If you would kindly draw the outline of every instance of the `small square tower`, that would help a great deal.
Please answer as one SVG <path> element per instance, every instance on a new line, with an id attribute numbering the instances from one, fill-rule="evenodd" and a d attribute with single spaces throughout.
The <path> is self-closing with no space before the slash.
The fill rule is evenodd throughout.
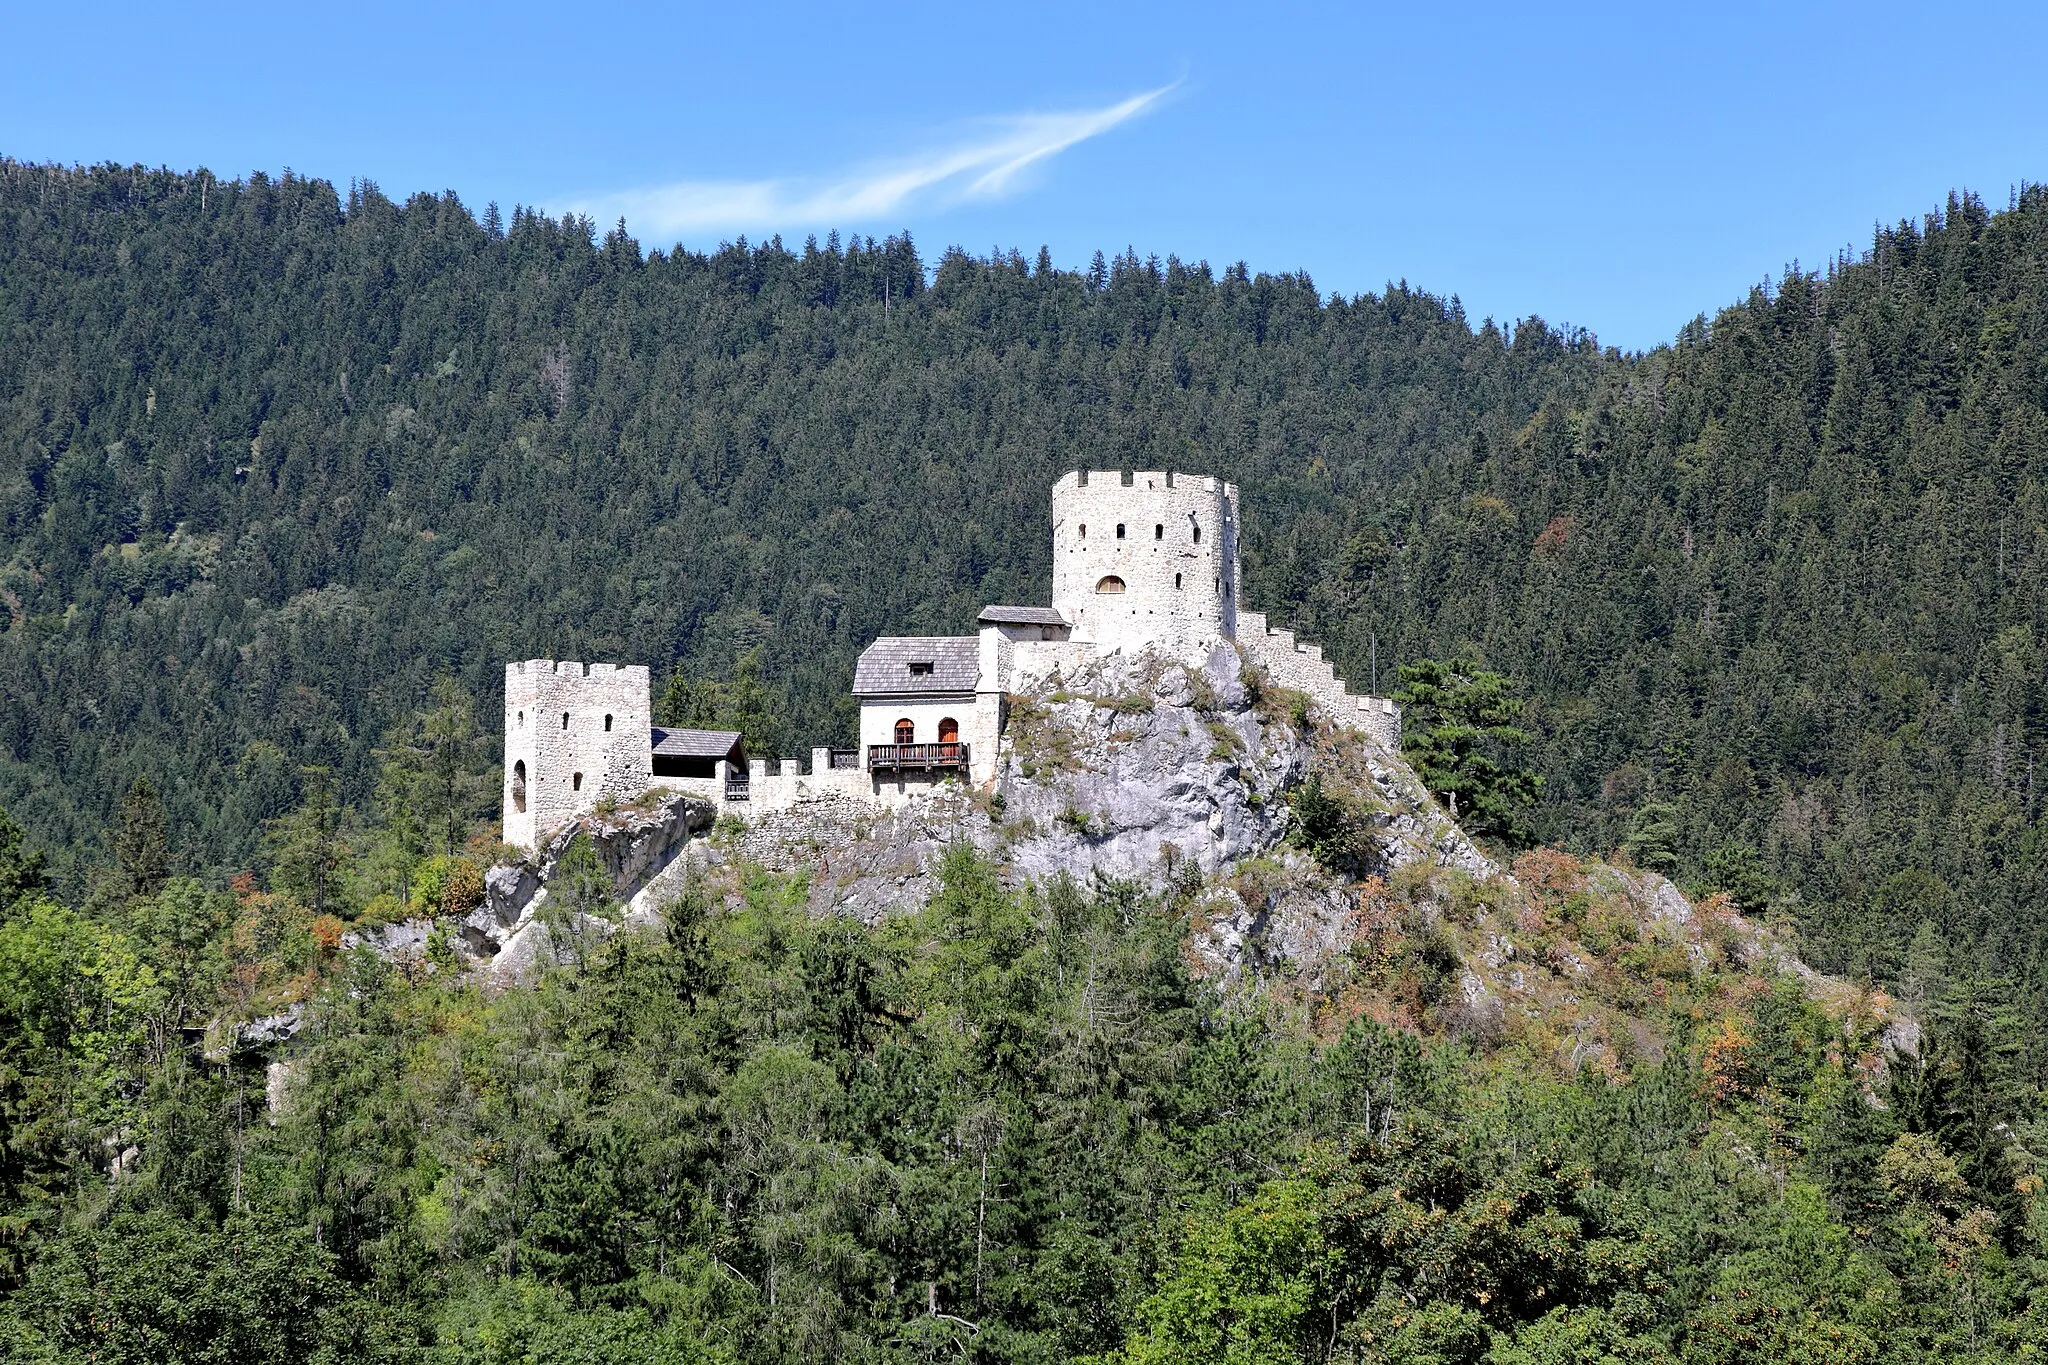
<path id="1" fill-rule="evenodd" d="M 569 819 L 592 810 L 601 798 L 629 800 L 644 794 L 651 782 L 651 701 L 648 668 L 539 659 L 507 664 L 505 694 L 504 840 L 528 850 Z"/>

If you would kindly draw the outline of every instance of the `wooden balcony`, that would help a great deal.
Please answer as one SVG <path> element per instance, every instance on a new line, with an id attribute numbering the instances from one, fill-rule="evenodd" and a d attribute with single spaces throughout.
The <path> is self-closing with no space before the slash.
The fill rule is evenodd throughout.
<path id="1" fill-rule="evenodd" d="M 905 771 L 966 770 L 969 765 L 969 745 L 963 742 L 942 742 L 921 744 L 876 744 L 867 746 L 867 766 L 870 771 Z"/>

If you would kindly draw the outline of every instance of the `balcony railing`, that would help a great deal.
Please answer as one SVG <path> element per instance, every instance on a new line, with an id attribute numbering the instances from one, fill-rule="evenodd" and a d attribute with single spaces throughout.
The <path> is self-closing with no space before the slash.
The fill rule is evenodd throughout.
<path id="1" fill-rule="evenodd" d="M 872 744 L 867 746 L 868 766 L 870 771 L 891 770 L 919 770 L 966 769 L 969 765 L 969 745 L 958 741 L 920 744 Z"/>
<path id="2" fill-rule="evenodd" d="M 746 776 L 729 776 L 726 781 L 724 790 L 726 803 L 745 802 L 750 800 L 750 783 Z"/>
<path id="3" fill-rule="evenodd" d="M 834 749 L 829 752 L 829 768 L 855 770 L 860 767 L 860 752 L 855 749 L 840 750 Z"/>

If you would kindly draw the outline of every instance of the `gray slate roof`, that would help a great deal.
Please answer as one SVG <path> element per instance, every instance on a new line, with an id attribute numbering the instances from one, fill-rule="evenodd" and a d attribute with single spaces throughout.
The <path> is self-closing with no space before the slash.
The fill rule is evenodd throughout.
<path id="1" fill-rule="evenodd" d="M 852 692 L 856 696 L 973 693 L 978 678 L 978 637 L 880 637 L 864 650 L 857 660 Z M 912 673 L 912 663 L 931 663 L 930 673 Z"/>
<path id="2" fill-rule="evenodd" d="M 983 608 L 979 617 L 980 623 L 1056 626 L 1065 626 L 1069 624 L 1057 610 L 1051 607 L 990 605 Z"/>
<path id="3" fill-rule="evenodd" d="M 668 757 L 691 758 L 727 758 L 739 744 L 742 735 L 738 732 L 656 727 L 651 730 L 652 752 Z"/>

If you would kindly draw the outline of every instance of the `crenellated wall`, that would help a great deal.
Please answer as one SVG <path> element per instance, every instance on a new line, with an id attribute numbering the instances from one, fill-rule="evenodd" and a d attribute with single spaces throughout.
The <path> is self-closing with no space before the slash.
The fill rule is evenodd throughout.
<path id="1" fill-rule="evenodd" d="M 1236 641 L 1242 654 L 1278 685 L 1306 693 L 1337 723 L 1350 725 L 1363 732 L 1390 753 L 1399 749 L 1401 719 L 1398 706 L 1389 698 L 1353 695 L 1323 655 L 1320 646 L 1300 643 L 1290 630 L 1270 628 L 1264 613 L 1242 612 Z"/>

